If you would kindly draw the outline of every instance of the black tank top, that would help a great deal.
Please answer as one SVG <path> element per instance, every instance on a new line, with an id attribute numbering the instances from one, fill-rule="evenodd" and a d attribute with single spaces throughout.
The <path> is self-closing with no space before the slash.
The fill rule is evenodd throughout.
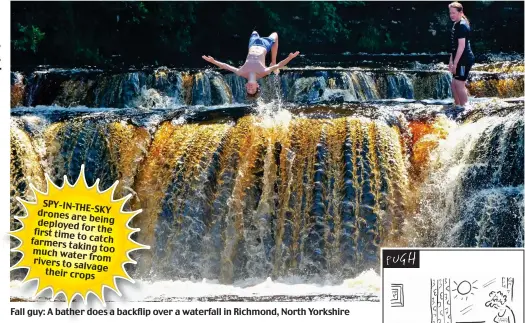
<path id="1" fill-rule="evenodd" d="M 470 43 L 470 28 L 465 19 L 461 19 L 461 21 L 453 25 L 451 33 L 451 45 L 450 52 L 455 60 L 455 58 L 458 46 L 458 39 L 465 38 L 465 47 L 460 59 L 459 62 L 464 63 L 468 63 L 472 64 L 474 61 L 474 55 L 471 48 Z"/>

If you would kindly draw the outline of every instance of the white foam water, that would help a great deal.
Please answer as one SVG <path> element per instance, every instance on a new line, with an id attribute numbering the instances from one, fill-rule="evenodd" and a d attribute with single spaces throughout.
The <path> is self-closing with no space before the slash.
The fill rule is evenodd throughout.
<path id="1" fill-rule="evenodd" d="M 179 280 L 175 281 L 166 280 L 149 282 L 137 280 L 134 284 L 124 280 L 118 280 L 117 284 L 123 296 L 119 297 L 116 293 L 105 291 L 106 301 L 141 301 L 164 300 L 187 298 L 226 296 L 249 297 L 280 296 L 300 297 L 305 296 L 327 296 L 331 295 L 338 296 L 364 296 L 379 297 L 381 282 L 380 276 L 372 269 L 361 273 L 358 277 L 344 280 L 341 284 L 317 284 L 299 279 L 273 280 L 269 278 L 261 282 L 250 279 L 230 285 L 221 284 L 214 280 L 188 281 Z M 24 284 L 19 280 L 11 280 L 10 285 L 10 294 L 11 298 L 31 299 L 36 288 L 36 282 L 29 282 Z M 48 300 L 51 296 L 51 290 L 46 290 L 38 296 L 36 300 Z"/>

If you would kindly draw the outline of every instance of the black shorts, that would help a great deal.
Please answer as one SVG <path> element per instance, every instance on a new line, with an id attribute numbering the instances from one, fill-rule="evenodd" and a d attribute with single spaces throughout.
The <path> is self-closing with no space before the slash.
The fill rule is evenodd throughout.
<path id="1" fill-rule="evenodd" d="M 471 63 L 465 63 L 459 62 L 456 68 L 456 71 L 453 77 L 454 77 L 454 79 L 462 81 L 466 81 L 468 77 L 470 70 L 473 64 Z"/>

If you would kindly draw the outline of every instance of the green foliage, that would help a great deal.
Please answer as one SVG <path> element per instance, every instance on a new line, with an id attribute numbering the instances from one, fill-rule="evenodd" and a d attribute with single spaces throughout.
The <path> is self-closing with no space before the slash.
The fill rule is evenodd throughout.
<path id="1" fill-rule="evenodd" d="M 389 32 L 386 32 L 385 36 L 386 40 L 385 41 L 385 45 L 387 48 L 391 48 L 394 47 L 394 43 L 391 38 Z"/>
<path id="2" fill-rule="evenodd" d="M 14 65 L 33 64 L 80 65 L 106 64 L 123 66 L 148 64 L 204 66 L 201 57 L 205 53 L 237 65 L 245 59 L 249 35 L 254 28 L 264 37 L 275 31 L 279 34 L 279 56 L 299 49 L 303 54 L 358 52 L 442 52 L 447 50 L 451 25 L 446 2 L 373 2 L 369 1 L 293 2 L 245 1 L 241 2 L 141 1 L 81 2 L 61 1 L 57 2 L 12 2 L 11 19 L 13 61 Z M 464 3 L 465 11 L 472 24 L 473 30 L 472 44 L 475 51 L 512 51 L 523 52 L 523 2 L 478 1 Z"/>
<path id="3" fill-rule="evenodd" d="M 474 51 L 479 52 L 483 52 L 488 50 L 488 47 L 486 43 L 482 41 L 476 41 L 472 43 L 471 46 L 473 50 Z"/>
<path id="4" fill-rule="evenodd" d="M 312 10 L 312 15 L 317 18 L 320 22 L 320 30 L 321 36 L 330 42 L 335 43 L 339 35 L 347 38 L 348 33 L 345 27 L 341 17 L 337 13 L 337 8 L 332 3 L 328 2 L 313 2 L 311 6 Z"/>
<path id="5" fill-rule="evenodd" d="M 23 52 L 30 51 L 36 54 L 37 50 L 38 44 L 44 39 L 45 35 L 37 26 L 33 25 L 25 26 L 18 23 L 18 31 L 21 35 L 21 38 L 16 39 L 12 40 L 14 50 Z"/>
<path id="6" fill-rule="evenodd" d="M 369 25 L 363 34 L 359 39 L 357 45 L 361 51 L 374 52 L 378 51 L 380 47 L 382 38 L 380 30 L 373 25 Z"/>
<path id="7" fill-rule="evenodd" d="M 365 1 L 337 1 L 337 4 L 341 5 L 345 7 L 363 7 L 367 4 L 366 3 Z"/>
<path id="8" fill-rule="evenodd" d="M 104 62 L 104 58 L 101 54 L 99 48 L 83 48 L 78 42 L 77 44 L 75 54 L 76 57 L 80 57 L 87 60 L 96 63 L 94 64 L 99 64 Z"/>
<path id="9" fill-rule="evenodd" d="M 268 24 L 270 25 L 274 25 L 274 26 L 280 23 L 280 15 L 272 9 L 272 5 L 264 2 L 257 2 L 258 7 L 259 7 L 262 12 L 261 12 L 268 20 Z"/>
<path id="10" fill-rule="evenodd" d="M 145 2 L 125 2 L 123 3 L 124 5 L 125 11 L 127 11 L 126 20 L 123 21 L 126 23 L 137 24 L 141 24 L 140 23 L 148 18 L 148 14 L 149 12 L 144 3 Z"/>

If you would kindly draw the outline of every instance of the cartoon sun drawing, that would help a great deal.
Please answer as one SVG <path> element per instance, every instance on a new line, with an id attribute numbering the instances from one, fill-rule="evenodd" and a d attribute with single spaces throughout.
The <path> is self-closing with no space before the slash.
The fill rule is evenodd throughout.
<path id="1" fill-rule="evenodd" d="M 455 281 L 454 282 L 455 288 L 451 290 L 457 293 L 456 294 L 454 298 L 455 299 L 459 297 L 457 296 L 459 296 L 461 300 L 468 300 L 468 296 L 470 295 L 474 295 L 474 289 L 478 289 L 475 285 L 477 281 L 470 282 L 466 280 L 462 280 L 459 284 Z"/>

